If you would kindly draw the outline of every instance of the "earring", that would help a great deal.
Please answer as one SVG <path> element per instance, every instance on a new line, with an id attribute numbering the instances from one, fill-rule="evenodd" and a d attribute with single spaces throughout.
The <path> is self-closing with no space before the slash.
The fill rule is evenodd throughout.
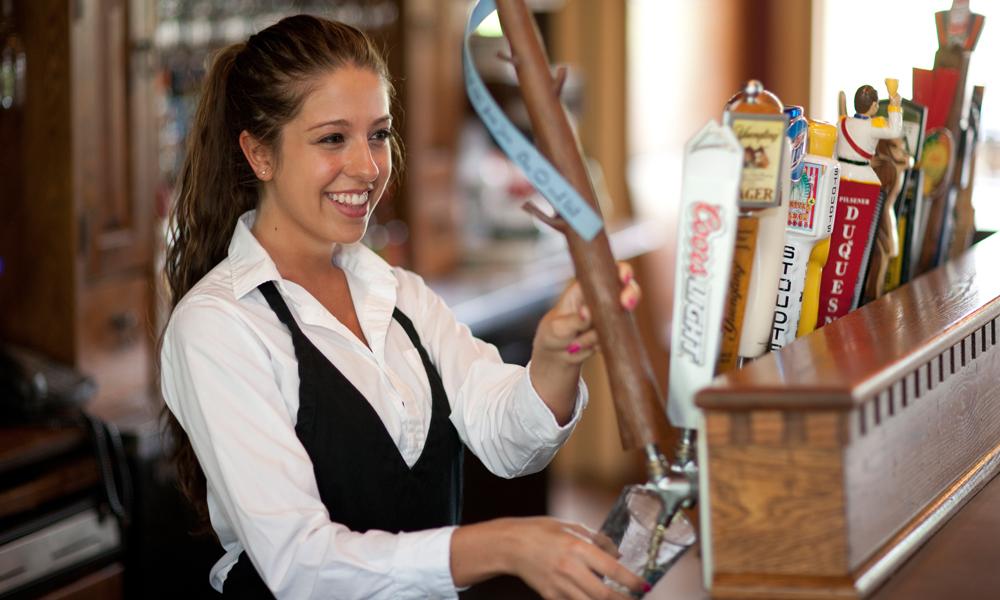
<path id="1" fill-rule="evenodd" d="M 262 175 L 266 174 L 266 170 L 262 170 L 261 172 L 261 176 Z"/>

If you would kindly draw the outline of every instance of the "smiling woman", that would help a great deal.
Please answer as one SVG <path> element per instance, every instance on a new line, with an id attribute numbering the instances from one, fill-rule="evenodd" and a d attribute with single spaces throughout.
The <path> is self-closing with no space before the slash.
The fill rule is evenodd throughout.
<path id="1" fill-rule="evenodd" d="M 392 90 L 383 59 L 361 30 L 302 14 L 285 20 L 217 54 L 208 74 L 181 172 L 180 194 L 171 213 L 173 235 L 165 270 L 174 308 L 161 342 L 161 380 L 167 421 L 184 490 L 226 551 L 208 576 L 214 588 L 233 598 L 455 598 L 458 589 L 500 574 L 518 575 L 547 598 L 626 598 L 604 585 L 603 575 L 638 593 L 650 587 L 599 548 L 586 528 L 545 518 L 496 520 L 460 527 L 463 447 L 467 447 L 496 475 L 512 477 L 540 471 L 569 436 L 586 404 L 587 392 L 580 380 L 580 364 L 596 351 L 597 339 L 579 284 L 572 284 L 537 327 L 529 368 L 503 364 L 495 347 L 474 338 L 418 276 L 389 265 L 359 242 L 399 160 L 389 112 Z M 640 296 L 627 267 L 621 268 L 621 305 L 631 309 Z"/>

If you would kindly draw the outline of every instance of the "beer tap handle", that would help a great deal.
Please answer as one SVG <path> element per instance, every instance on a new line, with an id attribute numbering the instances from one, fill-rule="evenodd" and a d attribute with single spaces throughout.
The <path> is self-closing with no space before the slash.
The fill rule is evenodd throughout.
<path id="1" fill-rule="evenodd" d="M 738 366 L 738 358 L 747 343 L 756 344 L 761 326 L 753 326 L 752 342 L 744 340 L 744 329 L 752 320 L 765 318 L 763 348 L 769 343 L 777 282 L 777 270 L 780 266 L 780 253 L 784 237 L 784 221 L 787 217 L 787 200 L 782 208 L 781 197 L 782 181 L 789 178 L 790 147 L 786 152 L 786 131 L 789 119 L 780 100 L 765 89 L 759 81 L 751 80 L 728 102 L 724 114 L 724 123 L 732 128 L 744 150 L 743 165 L 740 189 L 740 217 L 722 333 L 722 345 L 717 367 L 720 374 Z M 763 255 L 757 247 L 762 237 L 759 230 L 764 222 L 770 237 Z M 773 280 L 774 290 L 767 293 L 766 309 L 761 308 L 760 293 L 764 291 L 761 285 Z M 760 268 L 770 271 L 772 266 L 775 270 L 774 278 L 769 271 L 762 282 Z M 772 257 L 775 238 L 779 240 L 777 246 L 778 254 Z M 748 302 L 754 316 L 747 319 Z M 766 310 L 768 316 L 762 317 L 762 310 Z M 774 232 L 776 219 L 779 232 Z"/>
<path id="2" fill-rule="evenodd" d="M 832 231 L 840 176 L 839 163 L 832 158 L 837 131 L 833 125 L 811 119 L 808 123 L 809 132 L 807 141 L 808 151 L 804 158 L 803 172 L 790 205 L 787 227 L 782 276 L 775 315 L 772 349 L 783 347 L 795 339 L 815 329 L 818 311 L 820 277 L 829 252 L 829 237 Z"/>
<path id="3" fill-rule="evenodd" d="M 668 416 L 675 427 L 694 430 L 698 427 L 700 413 L 694 402 L 695 394 L 713 379 L 721 342 L 720 337 L 737 234 L 738 198 L 743 161 L 743 147 L 730 128 L 709 121 L 687 144 L 685 148 L 677 240 L 677 267 L 675 271 L 675 295 L 671 332 L 671 355 L 668 394 Z"/>
<path id="4" fill-rule="evenodd" d="M 782 139 L 782 154 L 780 204 L 776 207 L 758 211 L 759 232 L 746 300 L 746 307 L 738 353 L 742 360 L 758 358 L 769 349 L 774 318 L 774 309 L 782 267 L 791 183 L 791 145 L 786 136 Z"/>
<path id="5" fill-rule="evenodd" d="M 591 309 L 605 359 L 623 446 L 627 449 L 645 447 L 656 442 L 667 428 L 662 400 L 634 318 L 618 304 L 621 285 L 606 233 L 603 229 L 588 241 L 571 228 L 563 228 L 577 275 Z M 598 202 L 577 139 L 558 96 L 559 76 L 555 77 L 539 38 L 537 26 L 524 0 L 496 0 L 496 7 L 504 33 L 510 45 L 512 59 L 539 151 L 572 186 L 593 210 L 599 214 Z"/>

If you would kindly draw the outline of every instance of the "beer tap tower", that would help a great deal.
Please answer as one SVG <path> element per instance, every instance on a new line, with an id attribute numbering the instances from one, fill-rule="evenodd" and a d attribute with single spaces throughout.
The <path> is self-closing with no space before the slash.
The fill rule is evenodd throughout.
<path id="1" fill-rule="evenodd" d="M 525 209 L 566 236 L 578 277 L 591 308 L 607 365 L 623 447 L 645 452 L 648 482 L 626 488 L 601 530 L 620 553 L 619 560 L 654 584 L 696 538 L 681 508 L 711 497 L 712 507 L 700 513 L 703 568 L 714 591 L 735 598 L 766 598 L 771 585 L 798 593 L 816 572 L 824 588 L 816 597 L 861 597 L 879 584 L 903 556 L 887 543 L 886 554 L 858 555 L 854 548 L 882 548 L 866 528 L 844 530 L 844 497 L 868 493 L 867 480 L 844 491 L 842 449 L 866 451 L 880 441 L 866 432 L 907 406 L 908 396 L 945 379 L 945 360 L 936 340 L 916 339 L 921 352 L 898 360 L 886 352 L 907 346 L 906 340 L 879 349 L 862 316 L 852 315 L 800 342 L 801 355 L 781 350 L 740 370 L 713 377 L 738 365 L 737 355 L 752 358 L 765 352 L 769 343 L 791 191 L 791 144 L 785 135 L 788 119 L 779 100 L 753 80 L 728 104 L 722 127 L 711 121 L 688 142 L 685 151 L 668 402 L 665 409 L 633 319 L 617 305 L 620 283 L 604 230 L 585 236 L 569 219 L 579 206 L 566 210 L 541 190 L 560 213 L 555 217 L 530 206 Z M 821 293 L 836 295 L 843 304 L 820 298 L 820 327 L 858 307 L 863 275 L 882 204 L 881 183 L 869 165 L 877 138 L 899 137 L 899 100 L 893 80 L 886 81 L 892 101 L 887 124 L 871 123 L 879 98 L 861 93 L 856 117 L 841 120 L 836 146 L 841 175 L 830 259 L 846 261 L 823 269 Z M 578 143 L 559 97 L 565 70 L 552 71 L 525 0 L 478 0 L 466 31 L 468 35 L 495 7 L 511 49 L 511 56 L 539 150 L 553 176 L 561 174 L 591 211 L 600 213 Z M 969 312 L 962 305 L 942 316 L 928 310 L 936 329 L 972 335 L 949 348 L 952 376 L 965 366 L 967 348 L 973 359 L 995 341 L 997 303 Z M 743 515 L 757 510 L 762 490 L 792 507 L 799 493 L 836 512 L 815 539 L 818 550 L 777 544 L 762 553 L 759 539 L 782 540 L 797 533 L 811 507 L 795 505 L 794 521 L 769 507 L 749 520 Z M 745 323 L 739 312 L 756 275 L 768 317 L 749 319 L 765 332 L 758 351 L 744 353 L 739 344 L 723 349 L 723 334 Z M 665 424 L 664 411 L 681 432 L 672 463 L 660 452 L 657 436 Z M 487 125 L 497 122 L 499 109 L 482 106 L 466 61 L 466 79 L 472 103 Z M 823 360 L 844 338 L 845 332 L 859 339 L 849 347 L 865 356 L 861 362 L 848 350 L 831 361 Z M 864 308 L 888 328 L 886 315 L 899 315 L 894 304 L 880 301 Z M 822 468 L 832 495 L 811 495 L 815 466 Z M 898 379 L 898 361 L 918 366 L 917 376 Z M 917 478 L 898 478 L 898 488 L 909 490 Z M 993 281 L 983 281 L 990 299 L 998 294 Z M 873 503 L 877 516 L 892 508 Z M 502 148 L 506 134 L 491 130 Z M 867 418 L 874 397 L 874 426 Z M 992 455 L 1000 471 L 1000 447 Z M 773 232 L 763 227 L 764 221 L 777 224 Z M 766 579 L 743 576 L 760 571 Z M 904 440 L 906 428 L 893 429 Z M 810 322 L 796 331 L 808 334 Z M 758 386 L 760 372 L 770 377 Z M 787 564 L 798 570 L 786 577 Z M 520 166 L 521 154 L 510 154 Z M 832 175 L 839 165 L 828 163 Z"/>

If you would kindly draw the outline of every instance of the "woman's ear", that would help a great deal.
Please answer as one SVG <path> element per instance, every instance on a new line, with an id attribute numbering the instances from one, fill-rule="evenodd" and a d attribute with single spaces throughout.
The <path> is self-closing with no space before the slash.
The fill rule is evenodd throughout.
<path id="1" fill-rule="evenodd" d="M 242 150 L 250 165 L 258 178 L 263 181 L 269 181 L 273 175 L 273 163 L 271 151 L 269 147 L 260 143 L 245 130 L 240 133 L 239 142 Z"/>

